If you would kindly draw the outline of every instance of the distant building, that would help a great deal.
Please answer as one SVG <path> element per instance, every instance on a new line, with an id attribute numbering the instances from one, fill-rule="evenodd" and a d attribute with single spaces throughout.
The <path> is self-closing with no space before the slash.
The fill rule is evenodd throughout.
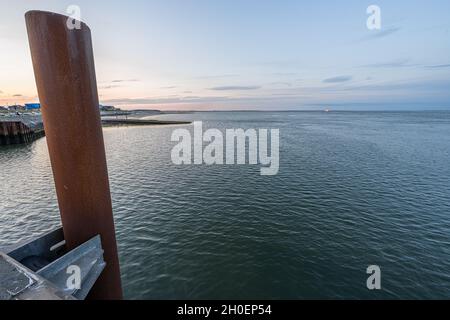
<path id="1" fill-rule="evenodd" d="M 28 110 L 39 110 L 41 107 L 42 106 L 38 103 L 28 103 L 30 104 L 25 104 L 25 109 Z"/>
<path id="2" fill-rule="evenodd" d="M 11 111 L 25 111 L 25 106 L 19 105 L 11 105 L 13 106 L 9 106 L 8 109 Z"/>
<path id="3" fill-rule="evenodd" d="M 99 107 L 101 111 L 117 111 L 118 109 L 116 107 L 112 106 L 108 106 L 100 105 Z"/>

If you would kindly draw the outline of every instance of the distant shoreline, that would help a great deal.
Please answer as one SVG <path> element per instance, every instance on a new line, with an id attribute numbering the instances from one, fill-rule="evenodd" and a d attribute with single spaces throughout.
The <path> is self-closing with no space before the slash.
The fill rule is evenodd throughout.
<path id="1" fill-rule="evenodd" d="M 273 113 L 284 113 L 288 112 L 295 113 L 309 112 L 324 113 L 327 111 L 325 110 L 312 109 L 310 110 L 184 110 L 164 111 L 160 111 L 160 113 L 154 113 L 151 115 L 164 115 L 177 114 L 204 113 L 214 112 L 231 113 L 229 112 L 238 113 L 247 113 L 251 112 L 260 113 L 268 112 Z M 399 109 L 389 110 L 349 110 L 329 109 L 329 113 L 346 112 L 350 112 L 359 113 L 363 112 L 370 113 L 382 112 L 387 113 L 393 113 L 416 112 L 450 112 L 450 109 L 441 109 L 419 110 L 403 110 Z M 126 111 L 144 113 L 148 111 L 141 109 L 139 110 L 128 110 Z M 150 112 L 155 112 L 155 110 L 147 110 Z"/>

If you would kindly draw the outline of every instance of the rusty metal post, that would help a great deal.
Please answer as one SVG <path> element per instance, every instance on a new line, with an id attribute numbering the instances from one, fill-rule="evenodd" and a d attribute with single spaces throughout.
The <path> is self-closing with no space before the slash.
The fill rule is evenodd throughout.
<path id="1" fill-rule="evenodd" d="M 68 17 L 50 12 L 30 11 L 25 15 L 34 70 L 39 97 L 42 107 L 42 113 L 65 238 L 69 250 L 100 234 L 105 252 L 104 257 L 107 265 L 90 294 L 90 299 L 122 299 L 122 294 L 120 273 L 105 152 L 99 107 L 99 103 L 90 28 L 81 22 L 81 29 L 70 29 L 67 25 Z"/>

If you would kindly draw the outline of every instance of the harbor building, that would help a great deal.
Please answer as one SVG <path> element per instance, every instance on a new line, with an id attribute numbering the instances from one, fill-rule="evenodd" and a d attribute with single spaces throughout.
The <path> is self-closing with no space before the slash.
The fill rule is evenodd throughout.
<path id="1" fill-rule="evenodd" d="M 28 110 L 40 110 L 41 106 L 40 103 L 28 103 L 26 104 L 25 105 L 25 109 Z"/>

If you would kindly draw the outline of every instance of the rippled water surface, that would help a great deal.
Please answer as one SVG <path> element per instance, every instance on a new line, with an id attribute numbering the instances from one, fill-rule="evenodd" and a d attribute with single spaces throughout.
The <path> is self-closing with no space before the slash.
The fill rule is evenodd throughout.
<path id="1" fill-rule="evenodd" d="M 279 128 L 281 132 L 280 173 L 274 177 L 262 177 L 257 166 L 174 166 L 169 155 L 174 144 L 169 140 L 175 126 L 109 128 L 104 131 L 125 293 L 127 298 L 242 299 L 291 298 L 450 298 L 450 112 L 377 113 L 340 112 L 332 113 L 308 112 L 258 113 L 249 112 L 229 113 L 218 112 L 172 115 L 161 118 L 204 121 L 205 128 Z M 26 146 L 0 148 L 0 246 L 26 239 L 52 229 L 60 223 L 45 138 Z M 382 291 L 370 292 L 366 287 L 366 267 L 376 264 L 382 268 Z"/>

